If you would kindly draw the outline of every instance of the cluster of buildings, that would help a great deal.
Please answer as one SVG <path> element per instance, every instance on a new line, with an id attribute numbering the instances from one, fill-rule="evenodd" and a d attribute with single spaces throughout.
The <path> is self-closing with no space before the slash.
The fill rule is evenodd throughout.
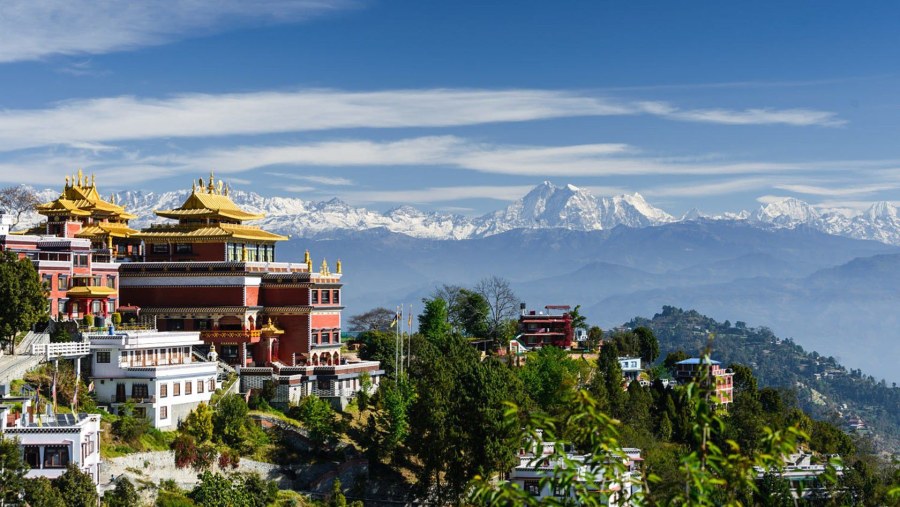
<path id="1" fill-rule="evenodd" d="M 295 402 L 312 393 L 342 405 L 360 389 L 360 375 L 368 375 L 375 386 L 383 373 L 378 362 L 361 360 L 343 355 L 341 339 L 342 264 L 324 261 L 315 267 L 308 251 L 301 262 L 276 262 L 276 245 L 288 238 L 247 223 L 265 217 L 242 209 L 229 198 L 230 188 L 212 175 L 193 183 L 190 195 L 178 208 L 155 211 L 165 222 L 136 231 L 128 225 L 133 216 L 111 198 L 104 200 L 94 179 L 79 173 L 67 179 L 60 197 L 35 209 L 47 219 L 37 227 L 11 233 L 11 216 L 0 213 L 0 251 L 11 251 L 32 260 L 46 289 L 48 309 L 53 321 L 80 321 L 90 314 L 96 332 L 84 332 L 90 355 L 90 375 L 99 403 L 115 411 L 128 401 L 134 404 L 136 415 L 147 417 L 156 428 L 171 429 L 201 401 L 206 401 L 221 384 L 217 374 L 218 362 L 227 363 L 238 372 L 241 392 L 262 388 L 268 381 L 275 385 L 275 403 Z M 94 465 L 76 448 L 83 440 L 65 436 L 74 429 L 90 427 L 93 415 L 71 416 L 72 420 L 56 418 L 56 423 L 20 412 L 15 418 L 8 407 L 4 434 L 54 433 L 58 445 L 67 446 L 69 459 L 87 471 Z M 140 320 L 126 330 L 107 329 L 115 312 L 127 312 Z M 37 423 L 42 432 L 31 431 Z"/>

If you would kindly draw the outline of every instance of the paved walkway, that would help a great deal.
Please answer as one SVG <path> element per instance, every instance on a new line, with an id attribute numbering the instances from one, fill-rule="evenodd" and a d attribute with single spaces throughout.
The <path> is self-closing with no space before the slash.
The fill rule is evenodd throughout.
<path id="1" fill-rule="evenodd" d="M 49 343 L 49 334 L 29 332 L 16 348 L 16 355 L 3 354 L 0 358 L 0 385 L 7 385 L 13 380 L 22 378 L 27 371 L 36 367 L 42 361 L 43 357 L 31 355 L 31 346 L 36 343 Z"/>

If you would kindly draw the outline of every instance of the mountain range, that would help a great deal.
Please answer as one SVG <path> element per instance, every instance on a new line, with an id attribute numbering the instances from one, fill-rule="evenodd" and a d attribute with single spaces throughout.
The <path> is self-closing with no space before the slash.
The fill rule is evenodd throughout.
<path id="1" fill-rule="evenodd" d="M 620 225 L 635 228 L 698 220 L 731 220 L 745 222 L 757 228 L 785 228 L 808 227 L 830 234 L 860 239 L 868 239 L 900 246 L 900 219 L 897 208 L 888 202 L 873 203 L 869 209 L 856 214 L 844 209 L 819 210 L 801 200 L 789 198 L 767 204 L 754 211 L 742 211 L 710 215 L 694 209 L 678 218 L 650 204 L 638 193 L 606 197 L 598 197 L 574 185 L 557 186 L 545 181 L 506 208 L 477 217 L 422 211 L 408 205 L 400 206 L 382 213 L 350 205 L 336 198 L 317 202 L 288 197 L 265 197 L 253 192 L 235 191 L 230 195 L 237 204 L 251 211 L 264 212 L 268 216 L 257 224 L 273 231 L 306 238 L 328 237 L 342 231 L 359 231 L 380 228 L 418 238 L 453 240 L 481 238 L 516 229 L 546 229 L 559 228 L 581 231 L 610 230 Z M 132 223 L 140 228 L 158 220 L 152 211 L 177 207 L 185 200 L 189 191 L 158 192 L 127 191 L 116 194 L 117 201 L 139 217 Z M 42 201 L 53 200 L 58 194 L 55 190 L 39 191 Z"/>
<path id="2" fill-rule="evenodd" d="M 694 309 L 719 320 L 745 321 L 752 326 L 768 326 L 780 336 L 791 337 L 805 347 L 892 382 L 900 382 L 895 362 L 900 355 L 900 319 L 896 310 L 900 305 L 900 224 L 895 206 L 881 202 L 854 216 L 838 210 L 819 210 L 794 198 L 771 203 L 754 210 L 711 217 L 695 210 L 677 218 L 655 207 L 637 194 L 600 198 L 571 185 L 560 187 L 545 182 L 505 209 L 477 217 L 428 213 L 404 206 L 382 213 L 351 206 L 339 200 L 312 202 L 294 198 L 264 197 L 252 192 L 231 192 L 235 202 L 247 209 L 268 214 L 258 225 L 293 237 L 278 246 L 278 260 L 300 260 L 308 248 L 316 261 L 342 259 L 347 289 L 343 301 L 350 316 L 380 305 L 391 308 L 400 303 L 417 303 L 442 283 L 470 286 L 488 275 L 508 278 L 518 296 L 533 310 L 556 304 L 580 305 L 589 322 L 609 329 L 638 316 L 651 316 L 666 305 Z M 152 210 L 179 207 L 188 192 L 147 193 L 122 191 L 115 198 L 139 217 L 131 223 L 138 228 L 157 220 Z M 53 200 L 59 192 L 40 191 L 42 200 Z"/>

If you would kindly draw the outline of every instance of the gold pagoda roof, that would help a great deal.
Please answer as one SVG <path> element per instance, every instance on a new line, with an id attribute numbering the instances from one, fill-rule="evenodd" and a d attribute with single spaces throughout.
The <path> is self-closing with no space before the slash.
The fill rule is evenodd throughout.
<path id="1" fill-rule="evenodd" d="M 90 239 L 110 236 L 115 237 L 126 238 L 139 232 L 123 223 L 113 222 L 101 222 L 83 227 L 81 231 L 74 236 L 80 238 L 86 238 Z"/>
<path id="2" fill-rule="evenodd" d="M 243 210 L 234 203 L 229 196 L 230 190 L 220 179 L 216 185 L 214 175 L 210 174 L 208 186 L 204 186 L 202 177 L 199 181 L 199 187 L 195 182 L 190 196 L 179 208 L 168 210 L 156 210 L 156 214 L 161 217 L 176 219 L 192 219 L 211 218 L 233 220 L 239 222 L 264 218 L 265 214 L 259 213 L 251 213 Z"/>
<path id="3" fill-rule="evenodd" d="M 254 226 L 223 223 L 216 224 L 156 225 L 137 233 L 133 237 L 149 243 L 172 242 L 224 241 L 230 239 L 236 239 L 260 241 L 280 241 L 288 239 L 288 237 L 266 231 Z"/>
<path id="4" fill-rule="evenodd" d="M 98 191 L 94 177 L 88 180 L 79 169 L 77 177 L 73 176 L 71 182 L 66 176 L 66 183 L 63 191 L 56 200 L 36 206 L 37 213 L 47 216 L 69 215 L 74 216 L 94 216 L 124 220 L 133 219 L 137 216 L 126 212 L 124 207 L 102 199 Z"/>

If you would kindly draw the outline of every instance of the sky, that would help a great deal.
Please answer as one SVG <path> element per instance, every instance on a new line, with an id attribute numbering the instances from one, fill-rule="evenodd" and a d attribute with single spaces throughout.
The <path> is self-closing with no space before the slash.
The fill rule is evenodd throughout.
<path id="1" fill-rule="evenodd" d="M 317 201 L 338 197 L 352 204 L 382 210 L 409 203 L 421 209 L 477 215 L 503 207 L 543 181 L 580 186 L 599 196 L 639 192 L 651 203 L 677 215 L 695 207 L 710 213 L 754 208 L 782 197 L 796 197 L 822 208 L 863 209 L 875 201 L 900 202 L 900 29 L 900 4 L 893 2 L 547 2 L 356 0 L 172 0 L 167 2 L 6 0 L 0 6 L 0 185 L 20 184 L 61 189 L 65 177 L 79 170 L 96 174 L 101 192 L 181 190 L 213 171 L 237 189 Z"/>

